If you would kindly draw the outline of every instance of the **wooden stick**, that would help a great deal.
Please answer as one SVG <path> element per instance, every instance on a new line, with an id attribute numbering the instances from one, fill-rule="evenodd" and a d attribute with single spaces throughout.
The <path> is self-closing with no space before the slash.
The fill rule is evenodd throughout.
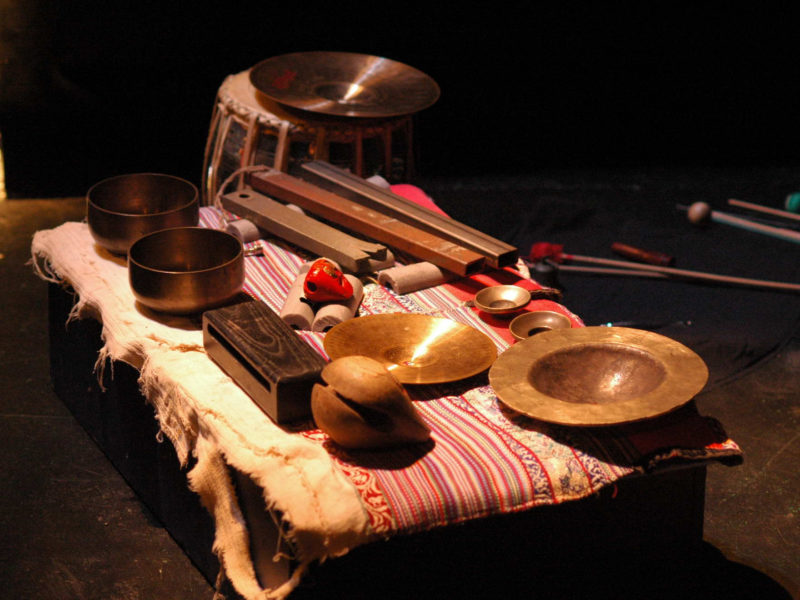
<path id="1" fill-rule="evenodd" d="M 728 202 L 730 205 L 748 209 L 795 220 L 800 221 L 800 214 L 797 214 L 786 211 L 765 206 L 735 199 L 729 199 Z"/>
<path id="2" fill-rule="evenodd" d="M 394 217 L 401 221 L 462 246 L 484 256 L 490 266 L 498 268 L 515 264 L 518 256 L 518 249 L 511 245 L 456 220 L 442 215 L 326 162 L 314 161 L 302 164 L 296 175 L 310 183 L 371 209 Z"/>
<path id="3" fill-rule="evenodd" d="M 289 208 L 287 206 L 249 189 L 228 193 L 221 197 L 222 208 L 250 221 L 262 229 L 319 256 L 327 257 L 337 262 L 344 269 L 357 274 L 371 272 L 371 260 L 384 260 L 388 254 L 385 246 L 356 238 L 328 225 Z"/>
<path id="4" fill-rule="evenodd" d="M 657 251 L 646 250 L 618 242 L 614 242 L 611 246 L 612 251 L 634 261 L 664 266 L 670 266 L 674 261 L 674 257 L 665 254 Z"/>
<path id="5" fill-rule="evenodd" d="M 590 267 L 578 265 L 569 265 L 557 264 L 556 267 L 559 271 L 615 275 L 660 278 L 667 278 L 667 274 L 623 268 Z"/>
<path id="6" fill-rule="evenodd" d="M 295 204 L 325 220 L 409 254 L 420 260 L 427 261 L 461 276 L 467 276 L 481 271 L 485 262 L 484 256 L 451 241 L 399 220 L 382 212 L 366 207 L 297 178 L 273 169 L 250 173 L 250 185 L 262 193 L 288 203 Z"/>
<path id="7" fill-rule="evenodd" d="M 788 229 L 761 224 L 750 220 L 719 211 L 711 211 L 711 218 L 713 221 L 737 227 L 753 232 L 759 233 L 780 239 L 796 243 L 800 243 L 800 232 L 795 231 Z"/>
<path id="8" fill-rule="evenodd" d="M 650 271 L 684 278 L 718 282 L 727 284 L 776 289 L 787 291 L 800 292 L 800 284 L 770 281 L 715 274 L 639 263 L 571 254 L 562 254 L 562 259 L 631 269 L 639 271 Z"/>

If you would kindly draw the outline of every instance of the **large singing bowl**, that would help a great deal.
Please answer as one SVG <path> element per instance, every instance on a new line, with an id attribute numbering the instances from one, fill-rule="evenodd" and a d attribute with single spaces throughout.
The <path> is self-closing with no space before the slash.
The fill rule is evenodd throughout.
<path id="1" fill-rule="evenodd" d="M 128 253 L 128 264 L 130 285 L 136 300 L 143 305 L 155 311 L 174 314 L 188 314 L 197 313 L 229 303 L 241 292 L 245 276 L 242 244 L 237 237 L 222 231 L 197 227 L 182 227 L 163 230 L 146 235 L 132 244 Z"/>
<path id="2" fill-rule="evenodd" d="M 93 185 L 87 193 L 87 219 L 91 234 L 98 245 L 115 254 L 125 255 L 131 244 L 146 234 L 169 228 L 197 225 L 199 217 L 198 190 L 191 182 L 169 175 L 153 173 L 136 173 L 111 177 Z"/>
<path id="3" fill-rule="evenodd" d="M 499 357 L 490 370 L 489 380 L 500 400 L 517 411 L 540 420 L 566 425 L 600 426 L 631 422 L 662 415 L 688 402 L 702 389 L 708 379 L 708 370 L 702 359 L 690 349 L 671 339 L 652 332 L 622 327 L 586 327 L 546 331 L 517 343 Z"/>

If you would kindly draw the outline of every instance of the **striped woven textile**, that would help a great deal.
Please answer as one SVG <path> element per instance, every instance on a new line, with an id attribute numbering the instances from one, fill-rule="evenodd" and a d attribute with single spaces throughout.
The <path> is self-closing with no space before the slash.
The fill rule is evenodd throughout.
<path id="1" fill-rule="evenodd" d="M 429 443 L 386 450 L 352 451 L 337 446 L 311 422 L 297 424 L 293 430 L 323 446 L 360 493 L 375 537 L 415 532 L 497 514 L 510 513 L 585 497 L 627 475 L 648 470 L 669 459 L 705 460 L 738 457 L 742 452 L 714 419 L 700 416 L 692 403 L 664 417 L 641 424 L 599 428 L 564 427 L 543 423 L 516 413 L 502 405 L 483 375 L 446 385 L 408 386 L 412 401 L 432 432 Z M 501 352 L 510 345 L 506 321 L 489 319 L 465 303 L 480 286 L 525 279 L 522 274 L 509 269 L 401 296 L 372 282 L 365 285 L 359 315 L 395 312 L 409 312 L 451 318 L 487 334 Z M 249 245 L 261 245 L 262 254 L 247 257 L 245 291 L 278 312 L 301 264 L 312 258 L 275 240 L 260 240 Z M 201 225 L 218 228 L 223 214 L 212 207 L 201 208 Z M 323 333 L 301 331 L 297 334 L 324 356 Z M 578 325 L 582 325 L 578 317 L 559 304 L 545 300 L 536 301 L 569 316 Z"/>

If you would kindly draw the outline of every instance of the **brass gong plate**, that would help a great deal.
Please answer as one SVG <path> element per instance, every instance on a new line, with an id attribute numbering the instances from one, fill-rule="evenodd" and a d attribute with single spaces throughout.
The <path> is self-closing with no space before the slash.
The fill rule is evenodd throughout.
<path id="1" fill-rule="evenodd" d="M 324 347 L 331 360 L 350 355 L 363 355 L 379 361 L 402 383 L 423 384 L 440 383 L 462 379 L 479 373 L 490 367 L 497 357 L 497 348 L 490 338 L 474 328 L 449 319 L 409 313 L 391 313 L 363 316 L 345 321 L 331 328 L 324 337 Z"/>
<path id="2" fill-rule="evenodd" d="M 688 402 L 702 389 L 708 378 L 708 370 L 703 360 L 691 350 L 676 341 L 652 332 L 629 328 L 604 326 L 553 330 L 543 332 L 519 342 L 500 355 L 489 371 L 489 381 L 498 397 L 504 404 L 521 413 L 544 421 L 567 425 L 596 426 L 632 422 L 664 414 Z"/>
<path id="3" fill-rule="evenodd" d="M 293 108 L 320 114 L 350 117 L 384 118 L 412 114 L 430 106 L 437 101 L 440 91 L 436 82 L 424 73 L 405 64 L 382 57 L 346 52 L 313 51 L 286 54 L 266 59 L 250 69 L 250 81 L 257 90 L 276 102 Z"/>

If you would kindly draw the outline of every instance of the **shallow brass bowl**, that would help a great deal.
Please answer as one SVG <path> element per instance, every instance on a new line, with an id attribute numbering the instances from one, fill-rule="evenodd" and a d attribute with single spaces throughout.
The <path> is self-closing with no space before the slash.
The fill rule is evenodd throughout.
<path id="1" fill-rule="evenodd" d="M 440 95 L 439 87 L 428 75 L 408 65 L 382 57 L 348 52 L 322 51 L 311 51 L 286 54 L 269 58 L 252 67 L 248 76 L 254 88 L 271 99 L 285 106 L 315 114 L 339 117 L 385 118 L 415 113 L 434 104 Z"/>
<path id="2" fill-rule="evenodd" d="M 514 318 L 509 325 L 509 331 L 516 340 L 520 341 L 537 334 L 556 329 L 570 328 L 572 325 L 569 318 L 560 313 L 553 311 L 539 310 L 524 313 Z"/>
<path id="3" fill-rule="evenodd" d="M 102 247 L 113 253 L 125 255 L 132 243 L 144 235 L 163 229 L 197 225 L 199 217 L 198 190 L 191 182 L 174 176 L 154 173 L 136 173 L 111 177 L 93 185 L 87 193 L 87 221 L 94 240 Z"/>
<path id="4" fill-rule="evenodd" d="M 380 362 L 402 383 L 422 384 L 447 382 L 462 379 L 485 371 L 497 357 L 497 348 L 490 338 L 476 329 L 450 319 L 410 313 L 390 313 L 364 316 L 342 322 L 329 330 L 324 339 L 324 347 L 331 360 L 350 355 L 360 355 L 369 357 Z"/>
<path id="5" fill-rule="evenodd" d="M 541 420 L 568 425 L 608 425 L 636 421 L 664 414 L 688 402 L 702 389 L 708 378 L 708 368 L 699 356 L 678 342 L 652 332 L 620 327 L 585 327 L 547 331 L 517 343 L 500 356 L 489 371 L 489 381 L 501 401 L 519 412 Z"/>
<path id="6" fill-rule="evenodd" d="M 474 298 L 475 305 L 482 311 L 492 314 L 501 314 L 514 312 L 519 310 L 528 304 L 531 299 L 531 295 L 530 291 L 515 285 L 497 285 L 484 288 L 477 292 Z"/>
<path id="7" fill-rule="evenodd" d="M 135 298 L 143 305 L 155 311 L 176 314 L 198 313 L 231 302 L 241 291 L 245 277 L 242 245 L 239 239 L 226 232 L 198 227 L 181 227 L 158 231 L 144 236 L 131 245 L 128 255 L 129 280 Z"/>

